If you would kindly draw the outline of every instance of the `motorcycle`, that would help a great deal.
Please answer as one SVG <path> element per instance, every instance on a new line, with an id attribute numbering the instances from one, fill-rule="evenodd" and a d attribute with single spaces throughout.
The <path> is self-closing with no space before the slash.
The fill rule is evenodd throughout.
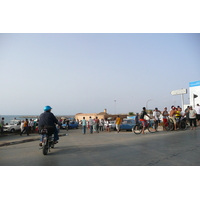
<path id="1" fill-rule="evenodd" d="M 48 134 L 48 130 L 44 128 L 44 129 L 41 130 L 41 134 L 43 135 L 42 145 L 42 149 L 43 155 L 47 155 L 48 153 L 49 151 L 50 153 L 50 148 L 54 148 L 54 134 L 50 135 Z"/>

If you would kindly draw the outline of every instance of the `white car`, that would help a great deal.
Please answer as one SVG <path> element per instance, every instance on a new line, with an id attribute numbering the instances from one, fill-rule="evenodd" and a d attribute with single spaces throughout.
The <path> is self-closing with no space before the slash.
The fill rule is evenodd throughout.
<path id="1" fill-rule="evenodd" d="M 7 126 L 6 124 L 3 128 L 5 132 L 9 132 L 13 133 L 14 132 L 20 130 L 21 121 L 19 120 L 11 120 Z"/>
<path id="2" fill-rule="evenodd" d="M 110 129 L 115 130 L 116 130 L 116 126 L 115 121 L 109 121 L 109 125 Z M 104 125 L 106 129 L 106 124 L 104 124 Z"/>

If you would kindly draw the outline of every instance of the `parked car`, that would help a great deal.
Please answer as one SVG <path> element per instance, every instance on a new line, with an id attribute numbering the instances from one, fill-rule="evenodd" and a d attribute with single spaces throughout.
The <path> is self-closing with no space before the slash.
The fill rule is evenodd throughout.
<path id="1" fill-rule="evenodd" d="M 68 128 L 69 129 L 77 128 L 75 129 L 77 129 L 79 125 L 78 123 L 74 121 L 70 121 L 68 127 L 66 124 L 62 124 L 61 128 L 62 127 L 64 129 Z"/>
<path id="2" fill-rule="evenodd" d="M 116 126 L 115 121 L 111 121 L 110 120 L 109 125 L 112 130 L 116 130 Z"/>
<path id="3" fill-rule="evenodd" d="M 132 130 L 133 126 L 136 124 L 134 119 L 124 119 L 122 122 L 121 126 L 120 124 L 120 130 Z"/>
<path id="4" fill-rule="evenodd" d="M 7 132 L 11 132 L 12 133 L 20 130 L 21 121 L 19 120 L 12 120 L 7 124 L 9 125 L 5 125 L 3 128 L 4 131 Z"/>
<path id="5" fill-rule="evenodd" d="M 77 122 L 72 121 L 71 123 L 70 121 L 68 128 L 71 129 L 76 128 L 77 129 L 79 125 Z"/>

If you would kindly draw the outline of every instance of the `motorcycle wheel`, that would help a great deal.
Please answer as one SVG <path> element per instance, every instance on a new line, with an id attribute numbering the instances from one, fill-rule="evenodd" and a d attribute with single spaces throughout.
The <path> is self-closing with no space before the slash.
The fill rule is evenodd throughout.
<path id="1" fill-rule="evenodd" d="M 47 155 L 48 151 L 48 140 L 47 140 L 45 145 L 43 147 L 43 155 Z"/>

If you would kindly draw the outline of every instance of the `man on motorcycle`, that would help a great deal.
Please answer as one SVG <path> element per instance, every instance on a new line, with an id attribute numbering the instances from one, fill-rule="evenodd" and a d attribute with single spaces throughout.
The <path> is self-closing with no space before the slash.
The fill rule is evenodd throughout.
<path id="1" fill-rule="evenodd" d="M 60 124 L 59 123 L 57 119 L 51 111 L 52 108 L 49 106 L 45 106 L 44 108 L 44 112 L 40 115 L 39 120 L 38 129 L 39 127 L 39 131 L 40 133 L 42 129 L 45 128 L 48 130 L 48 134 L 54 134 L 56 131 L 56 124 Z M 39 145 L 42 146 L 43 135 L 41 135 L 40 141 Z"/>

